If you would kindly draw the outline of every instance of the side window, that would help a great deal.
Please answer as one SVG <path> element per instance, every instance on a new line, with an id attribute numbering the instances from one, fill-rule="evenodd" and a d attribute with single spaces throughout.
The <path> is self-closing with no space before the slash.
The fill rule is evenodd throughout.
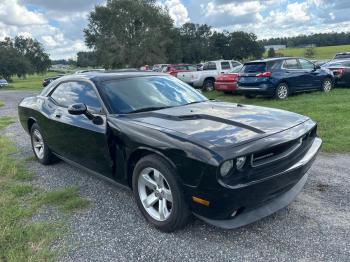
<path id="1" fill-rule="evenodd" d="M 55 89 L 51 95 L 51 97 L 59 106 L 67 107 L 73 104 L 78 103 L 84 103 L 91 110 L 97 112 L 101 111 L 101 105 L 96 93 L 92 86 L 87 83 L 83 82 L 66 82 L 61 84 Z"/>
<path id="2" fill-rule="evenodd" d="M 299 64 L 297 60 L 298 59 L 287 59 L 289 60 L 285 60 L 283 67 L 286 69 L 300 69 Z"/>
<path id="3" fill-rule="evenodd" d="M 221 62 L 221 66 L 222 70 L 228 70 L 232 67 L 230 67 L 230 63 L 228 62 Z"/>
<path id="4" fill-rule="evenodd" d="M 231 61 L 232 68 L 242 65 L 240 63 L 233 61 Z"/>
<path id="5" fill-rule="evenodd" d="M 204 63 L 203 70 L 214 70 L 218 69 L 216 67 L 216 63 L 212 62 L 209 62 L 205 64 Z"/>
<path id="6" fill-rule="evenodd" d="M 314 64 L 309 61 L 308 61 L 304 59 L 299 59 L 300 64 L 301 68 L 301 69 L 308 70 L 313 70 L 315 68 Z"/>

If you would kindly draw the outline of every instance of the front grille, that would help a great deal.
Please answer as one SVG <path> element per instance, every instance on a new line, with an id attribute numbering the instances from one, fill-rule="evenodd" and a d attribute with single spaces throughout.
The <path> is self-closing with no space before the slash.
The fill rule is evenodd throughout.
<path id="1" fill-rule="evenodd" d="M 260 179 L 282 172 L 300 160 L 304 156 L 311 146 L 316 136 L 316 128 L 315 128 L 309 132 L 301 137 L 292 141 L 276 146 L 254 154 L 251 157 L 251 167 L 247 171 L 246 175 L 246 179 L 250 181 L 253 180 Z"/>
<path id="2" fill-rule="evenodd" d="M 316 136 L 316 127 L 297 139 L 260 151 L 248 156 L 249 161 L 247 161 L 243 171 L 234 173 L 236 174 L 228 177 L 224 182 L 229 185 L 234 185 L 238 183 L 247 183 L 255 180 L 259 180 L 283 172 L 296 163 L 304 156 L 311 146 Z"/>

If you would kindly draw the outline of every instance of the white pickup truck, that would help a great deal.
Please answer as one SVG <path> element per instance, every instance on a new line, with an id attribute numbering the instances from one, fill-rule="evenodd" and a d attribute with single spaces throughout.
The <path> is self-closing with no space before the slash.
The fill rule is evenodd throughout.
<path id="1" fill-rule="evenodd" d="M 239 61 L 225 60 L 219 60 L 217 61 L 210 61 L 203 64 L 202 70 L 198 71 L 188 72 L 181 72 L 177 74 L 177 78 L 197 88 L 201 88 L 206 91 L 210 91 L 214 90 L 214 86 L 215 78 L 220 74 L 227 73 L 231 71 L 235 67 L 243 65 Z"/>

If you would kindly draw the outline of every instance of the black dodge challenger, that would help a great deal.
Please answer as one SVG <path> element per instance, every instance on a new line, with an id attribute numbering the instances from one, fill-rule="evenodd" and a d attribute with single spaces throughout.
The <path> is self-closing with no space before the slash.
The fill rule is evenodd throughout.
<path id="1" fill-rule="evenodd" d="M 158 73 L 134 72 L 110 73 L 93 72 L 62 77 L 54 81 L 37 96 L 25 98 L 19 105 L 19 117 L 22 125 L 30 135 L 34 153 L 39 162 L 46 165 L 61 159 L 132 189 L 138 206 L 145 218 L 158 229 L 169 232 L 185 226 L 192 214 L 212 225 L 228 229 L 242 226 L 267 216 L 288 205 L 302 189 L 307 179 L 306 173 L 312 164 L 323 142 L 317 136 L 316 123 L 307 117 L 293 113 L 275 109 L 214 101 L 209 100 L 199 92 L 174 77 Z"/>

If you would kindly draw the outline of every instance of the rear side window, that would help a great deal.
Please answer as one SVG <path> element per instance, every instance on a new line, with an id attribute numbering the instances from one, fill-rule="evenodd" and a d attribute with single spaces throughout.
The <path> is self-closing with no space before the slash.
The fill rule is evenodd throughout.
<path id="1" fill-rule="evenodd" d="M 51 95 L 51 98 L 59 105 L 63 107 L 68 107 L 73 104 L 78 103 L 83 103 L 91 110 L 98 112 L 101 110 L 101 105 L 99 100 L 92 86 L 87 83 L 81 82 L 64 82 L 55 89 Z"/>
<path id="2" fill-rule="evenodd" d="M 245 64 L 243 67 L 241 72 L 246 73 L 259 73 L 266 72 L 266 63 L 251 63 L 249 64 Z"/>
<path id="3" fill-rule="evenodd" d="M 289 60 L 285 60 L 283 66 L 286 69 L 300 69 L 299 63 L 298 63 L 297 59 L 287 59 Z"/>
<path id="4" fill-rule="evenodd" d="M 230 63 L 228 62 L 221 62 L 221 67 L 223 70 L 227 70 L 231 68 L 230 65 Z"/>

